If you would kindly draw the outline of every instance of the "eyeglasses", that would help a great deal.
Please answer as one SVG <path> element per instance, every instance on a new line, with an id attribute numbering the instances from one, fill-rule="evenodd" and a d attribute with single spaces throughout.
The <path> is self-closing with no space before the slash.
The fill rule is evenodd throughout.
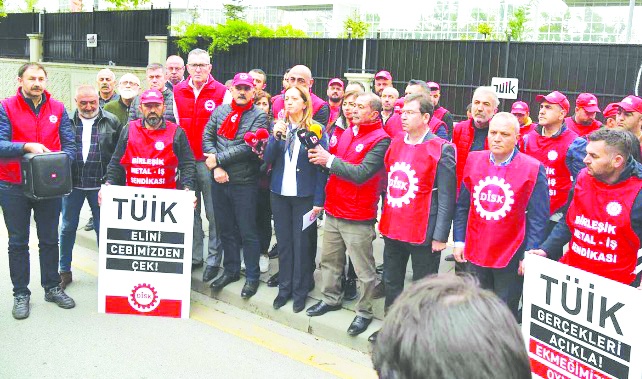
<path id="1" fill-rule="evenodd" d="M 139 84 L 135 82 L 131 81 L 123 81 L 118 84 L 121 85 L 128 86 L 126 85 L 133 86 L 139 86 Z"/>
<path id="2" fill-rule="evenodd" d="M 295 83 L 301 85 L 305 85 L 306 83 L 306 79 L 302 77 L 297 78 L 293 77 L 289 77 L 288 80 L 291 83 Z"/>
<path id="3" fill-rule="evenodd" d="M 202 69 L 206 69 L 211 64 L 188 64 L 191 68 L 195 70 Z"/>

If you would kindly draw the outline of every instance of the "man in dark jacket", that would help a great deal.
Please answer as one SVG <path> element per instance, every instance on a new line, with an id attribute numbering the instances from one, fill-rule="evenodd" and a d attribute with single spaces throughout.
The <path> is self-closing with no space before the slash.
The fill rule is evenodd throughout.
<path id="1" fill-rule="evenodd" d="M 59 286 L 60 278 L 58 271 L 58 223 L 62 201 L 58 198 L 42 200 L 32 200 L 23 193 L 20 165 L 20 158 L 26 153 L 40 154 L 52 151 L 63 151 L 70 159 L 74 160 L 76 149 L 72 128 L 63 104 L 53 99 L 50 93 L 45 90 L 47 75 L 45 68 L 39 63 L 30 62 L 21 66 L 18 72 L 19 87 L 17 94 L 0 102 L 0 176 L 0 203 L 9 237 L 8 250 L 10 275 L 13 286 L 14 304 L 12 313 L 14 318 L 21 319 L 28 318 L 30 311 L 29 304 L 31 291 L 27 288 L 30 280 L 29 261 L 29 231 L 32 209 L 38 234 L 41 284 L 45 290 L 45 300 L 66 309 L 73 308 L 76 304 Z"/>
<path id="2" fill-rule="evenodd" d="M 267 128 L 267 114 L 253 104 L 255 90 L 252 78 L 246 73 L 239 73 L 234 76 L 232 91 L 233 100 L 230 105 L 224 104 L 215 109 L 205 127 L 203 138 L 203 152 L 207 156 L 206 165 L 213 172 L 212 195 L 215 216 L 218 220 L 225 218 L 226 222 L 220 224 L 220 235 L 224 251 L 224 273 L 210 285 L 215 290 L 219 290 L 230 283 L 240 280 L 240 251 L 239 240 L 242 244 L 247 278 L 241 294 L 242 298 L 249 298 L 256 293 L 259 283 L 259 262 L 260 248 L 256 220 L 259 168 L 260 163 L 256 156 L 245 142 L 244 137 L 247 132 L 255 132 L 260 128 Z"/>
<path id="3" fill-rule="evenodd" d="M 108 165 L 115 148 L 121 128 L 119 120 L 112 114 L 99 108 L 99 99 L 97 91 L 91 85 L 81 85 L 76 89 L 75 100 L 77 108 L 71 121 L 75 131 L 76 155 L 72 167 L 73 188 L 71 193 L 62 199 L 62 223 L 60 233 L 60 259 L 59 266 L 62 289 L 72 282 L 71 262 L 72 258 L 72 252 L 75 242 L 81 208 L 86 198 L 90 207 L 93 218 L 93 226 L 98 241 L 99 235 L 100 213 L 98 202 L 98 194 Z"/>
<path id="4" fill-rule="evenodd" d="M 172 91 L 165 86 L 167 80 L 165 74 L 165 69 L 163 65 L 158 63 L 150 63 L 146 69 L 146 80 L 148 85 L 148 89 L 152 89 L 160 91 L 163 95 L 164 105 L 164 109 L 163 117 L 168 121 L 175 123 L 177 122 L 174 110 L 174 95 Z M 128 122 L 144 117 L 140 109 L 140 96 L 135 97 L 130 105 Z"/>

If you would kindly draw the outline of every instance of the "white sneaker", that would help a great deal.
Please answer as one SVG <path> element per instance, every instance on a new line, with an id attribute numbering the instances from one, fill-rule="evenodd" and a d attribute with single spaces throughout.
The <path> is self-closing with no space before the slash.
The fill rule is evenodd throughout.
<path id="1" fill-rule="evenodd" d="M 263 254 L 260 255 L 259 264 L 260 272 L 263 273 L 265 273 L 269 271 L 269 265 L 270 261 L 268 256 Z"/>
<path id="2" fill-rule="evenodd" d="M 245 263 L 243 258 L 241 258 L 241 262 L 240 266 L 241 271 L 245 272 L 246 268 Z"/>

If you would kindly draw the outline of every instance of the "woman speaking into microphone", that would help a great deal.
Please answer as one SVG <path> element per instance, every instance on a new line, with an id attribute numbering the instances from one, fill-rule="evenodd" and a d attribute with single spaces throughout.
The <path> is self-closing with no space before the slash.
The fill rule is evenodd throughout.
<path id="1" fill-rule="evenodd" d="M 303 216 L 311 212 L 311 216 L 317 216 L 323 209 L 327 175 L 308 161 L 306 145 L 317 141 L 327 149 L 327 136 L 322 132 L 323 126 L 312 119 L 312 104 L 309 91 L 305 87 L 295 86 L 287 90 L 284 95 L 285 119 L 279 119 L 275 123 L 264 154 L 265 163 L 272 165 L 271 181 L 270 185 L 272 210 L 278 248 L 279 270 L 279 292 L 273 303 L 274 309 L 279 309 L 293 298 L 293 312 L 297 313 L 304 309 L 308 292 L 312 289 L 314 281 L 313 275 L 315 246 L 310 246 L 312 240 L 311 233 L 317 233 L 316 221 L 303 230 Z"/>

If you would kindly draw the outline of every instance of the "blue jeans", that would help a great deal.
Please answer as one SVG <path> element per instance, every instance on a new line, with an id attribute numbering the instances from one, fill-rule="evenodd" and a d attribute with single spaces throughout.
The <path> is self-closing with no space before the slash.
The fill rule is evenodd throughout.
<path id="1" fill-rule="evenodd" d="M 9 238 L 8 249 L 10 274 L 13 286 L 13 295 L 32 294 L 28 288 L 30 280 L 30 260 L 28 244 L 29 240 L 31 211 L 33 211 L 39 243 L 39 259 L 41 275 L 41 285 L 46 290 L 58 286 L 61 278 L 58 273 L 58 225 L 61 207 L 61 199 L 33 200 L 28 198 L 24 195 L 21 187 L 4 182 L 0 182 L 0 205 L 3 211 L 3 215 Z"/>
<path id="2" fill-rule="evenodd" d="M 219 223 L 220 236 L 224 252 L 223 263 L 225 273 L 237 276 L 240 272 L 240 242 L 242 243 L 247 281 L 259 281 L 259 264 L 260 248 L 256 220 L 258 189 L 257 184 L 232 184 L 228 183 L 222 184 L 212 181 L 212 196 L 215 216 L 219 220 L 225 220 Z"/>
<path id="3" fill-rule="evenodd" d="M 60 257 L 59 268 L 60 272 L 71 272 L 72 251 L 75 244 L 77 230 L 78 228 L 80 212 L 86 198 L 90 207 L 93 218 L 93 224 L 96 235 L 97 243 L 99 239 L 100 219 L 100 210 L 98 204 L 98 189 L 94 190 L 88 190 L 73 188 L 72 193 L 62 198 L 62 224 L 60 230 Z"/>

